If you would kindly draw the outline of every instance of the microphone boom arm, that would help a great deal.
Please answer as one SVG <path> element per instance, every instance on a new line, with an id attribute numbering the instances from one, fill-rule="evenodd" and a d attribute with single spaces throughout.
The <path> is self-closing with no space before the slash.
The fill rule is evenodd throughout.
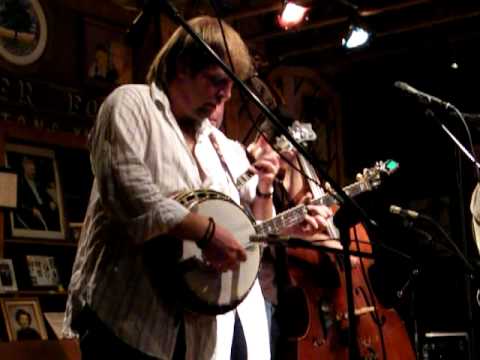
<path id="1" fill-rule="evenodd" d="M 306 151 L 295 139 L 288 130 L 278 119 L 273 113 L 248 87 L 244 82 L 237 77 L 234 73 L 210 47 L 190 26 L 183 18 L 178 11 L 169 0 L 157 0 L 159 3 L 159 9 L 164 9 L 174 22 L 178 23 L 190 36 L 202 46 L 211 57 L 222 69 L 239 88 L 258 108 L 271 122 L 279 131 L 293 146 L 297 151 L 309 161 L 320 174 L 323 180 L 330 183 L 330 185 L 335 191 L 338 196 L 341 205 L 346 205 L 355 209 L 359 213 L 360 221 L 369 229 L 378 226 L 352 198 L 348 197 L 340 185 L 320 166 L 320 162 L 314 153 Z"/>

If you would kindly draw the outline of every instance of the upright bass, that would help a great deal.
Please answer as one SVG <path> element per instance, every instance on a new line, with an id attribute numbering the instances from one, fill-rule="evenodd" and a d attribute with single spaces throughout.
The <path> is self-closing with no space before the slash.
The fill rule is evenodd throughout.
<path id="1" fill-rule="evenodd" d="M 289 351 L 289 359 L 345 359 L 349 359 L 348 329 L 349 323 L 347 307 L 347 292 L 345 278 L 344 260 L 341 255 L 326 255 L 336 267 L 338 278 L 338 287 L 327 289 L 317 288 L 302 274 L 297 271 L 290 271 L 293 282 L 303 287 L 309 313 L 309 326 L 304 335 L 295 339 L 290 339 L 290 343 L 294 345 L 296 351 Z M 374 262 L 370 259 L 356 258 L 352 270 L 352 288 L 354 305 L 356 342 L 359 358 L 367 360 L 379 359 L 400 360 L 414 360 L 415 356 L 405 325 L 394 309 L 386 309 L 377 300 L 373 292 L 367 275 L 368 269 Z M 351 242 L 350 250 L 371 253 L 372 247 L 365 229 L 360 223 L 350 229 Z M 323 193 L 316 173 L 309 162 L 300 155 L 298 159 L 302 169 L 305 174 L 309 189 L 315 198 Z M 327 228 L 329 235 L 333 238 L 338 238 L 338 231 L 332 224 Z"/>

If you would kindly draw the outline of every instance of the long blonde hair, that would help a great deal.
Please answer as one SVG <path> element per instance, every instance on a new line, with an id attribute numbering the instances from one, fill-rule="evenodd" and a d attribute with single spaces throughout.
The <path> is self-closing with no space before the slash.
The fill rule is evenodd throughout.
<path id="1" fill-rule="evenodd" d="M 148 83 L 156 82 L 165 87 L 175 76 L 178 64 L 182 64 L 194 74 L 216 63 L 196 41 L 180 26 L 159 51 L 151 65 L 146 79 Z M 207 16 L 201 16 L 190 20 L 189 24 L 192 28 L 216 53 L 221 59 L 229 65 L 228 54 L 230 54 L 233 65 L 233 70 L 240 79 L 245 79 L 252 73 L 253 67 L 248 49 L 238 33 L 229 25 L 222 20 L 222 26 L 224 30 L 226 42 L 228 45 L 228 53 L 225 46 L 218 19 Z"/>

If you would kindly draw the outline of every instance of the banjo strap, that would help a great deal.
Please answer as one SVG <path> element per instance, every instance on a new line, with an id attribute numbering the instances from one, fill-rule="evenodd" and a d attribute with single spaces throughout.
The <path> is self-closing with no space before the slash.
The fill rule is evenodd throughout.
<path id="1" fill-rule="evenodd" d="M 209 138 L 219 158 L 221 164 L 224 170 L 229 177 L 230 180 L 237 190 L 239 190 L 237 186 L 236 182 L 233 176 L 227 163 L 226 162 L 220 147 L 216 138 L 213 132 L 209 133 Z"/>

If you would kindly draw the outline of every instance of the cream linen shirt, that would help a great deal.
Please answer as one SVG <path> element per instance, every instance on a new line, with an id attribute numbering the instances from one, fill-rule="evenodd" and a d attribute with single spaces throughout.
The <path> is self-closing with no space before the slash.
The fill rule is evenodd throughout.
<path id="1" fill-rule="evenodd" d="M 95 178 L 69 287 L 64 332 L 65 336 L 76 336 L 70 325 L 84 305 L 88 304 L 105 324 L 120 338 L 131 346 L 159 359 L 168 359 L 172 357 L 179 328 L 179 316 L 184 318 L 186 338 L 186 359 L 191 360 L 211 359 L 215 351 L 216 327 L 215 317 L 183 312 L 181 308 L 162 299 L 153 289 L 143 264 L 142 244 L 154 237 L 167 231 L 182 221 L 189 211 L 168 196 L 179 191 L 207 187 L 227 194 L 239 204 L 240 196 L 225 171 L 207 135 L 214 133 L 228 163 L 234 159 L 235 165 L 231 170 L 235 178 L 250 166 L 244 152 L 238 143 L 238 152 L 233 149 L 232 142 L 205 120 L 198 133 L 194 153 L 206 177 L 203 184 L 195 160 L 188 148 L 183 135 L 171 111 L 169 100 L 162 90 L 153 85 L 127 85 L 117 88 L 103 103 L 89 140 L 92 168 Z M 253 198 L 252 190 L 246 190 L 243 198 L 249 203 Z M 256 185 L 254 180 L 250 188 L 254 190 Z"/>

